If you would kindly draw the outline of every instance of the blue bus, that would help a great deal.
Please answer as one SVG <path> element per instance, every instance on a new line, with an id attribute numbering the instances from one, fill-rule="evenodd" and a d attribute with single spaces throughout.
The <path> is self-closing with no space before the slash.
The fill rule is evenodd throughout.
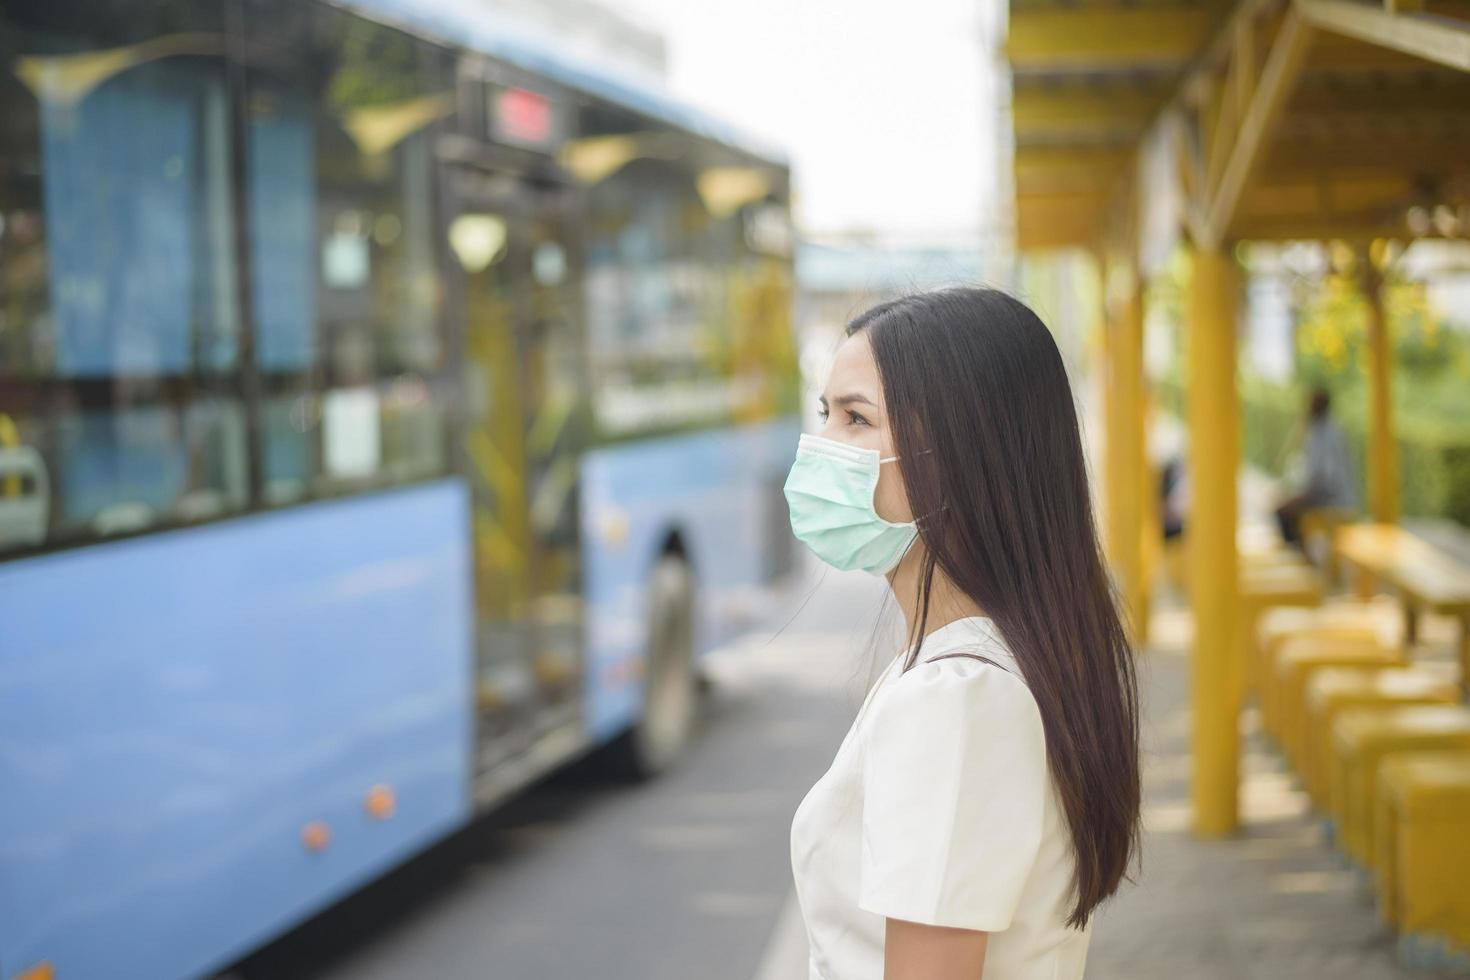
<path id="1" fill-rule="evenodd" d="M 0 8 L 0 978 L 181 978 L 219 970 L 470 822 L 534 779 L 595 748 L 637 778 L 671 766 L 691 733 L 703 653 L 749 625 L 794 560 L 781 487 L 798 431 L 788 164 L 778 155 L 646 87 L 583 67 L 458 5 L 422 0 L 91 0 L 7 0 Z"/>

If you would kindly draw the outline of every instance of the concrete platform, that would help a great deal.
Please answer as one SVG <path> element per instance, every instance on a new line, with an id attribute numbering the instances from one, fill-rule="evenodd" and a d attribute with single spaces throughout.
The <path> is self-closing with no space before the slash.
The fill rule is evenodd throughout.
<path id="1" fill-rule="evenodd" d="M 1300 784 L 1260 736 L 1255 710 L 1249 708 L 1242 719 L 1242 828 L 1234 839 L 1199 841 L 1190 832 L 1189 616 L 1185 610 L 1164 608 L 1158 611 L 1155 647 L 1140 662 L 1140 681 L 1145 702 L 1145 832 L 1141 874 L 1099 913 L 1087 969 L 1088 980 L 1293 980 L 1297 978 L 1385 980 L 1449 975 L 1403 969 L 1395 962 L 1393 933 L 1378 920 L 1371 897 L 1324 838 Z"/>

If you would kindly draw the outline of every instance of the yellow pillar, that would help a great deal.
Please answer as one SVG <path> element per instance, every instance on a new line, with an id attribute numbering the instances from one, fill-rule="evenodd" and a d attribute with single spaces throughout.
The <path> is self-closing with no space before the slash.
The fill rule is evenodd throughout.
<path id="1" fill-rule="evenodd" d="M 1194 832 L 1201 837 L 1218 837 L 1232 834 L 1238 826 L 1239 711 L 1240 673 L 1234 634 L 1237 607 L 1237 476 L 1239 449 L 1235 321 L 1237 278 L 1232 254 L 1220 248 L 1200 246 L 1195 254 L 1189 301 L 1188 402 L 1190 508 L 1186 520 L 1191 605 L 1195 621 L 1192 686 Z"/>
<path id="2" fill-rule="evenodd" d="M 1358 259 L 1362 274 L 1362 286 L 1368 303 L 1369 399 L 1368 479 L 1370 512 L 1376 522 L 1397 523 L 1400 511 L 1397 451 L 1394 437 L 1391 383 L 1392 354 L 1389 327 L 1384 309 L 1382 275 L 1372 259 L 1374 250 L 1370 249 Z"/>
<path id="3" fill-rule="evenodd" d="M 1142 406 L 1142 306 L 1135 273 L 1126 266 L 1110 265 L 1098 257 L 1103 308 L 1104 412 L 1104 464 L 1107 552 L 1133 641 L 1141 642 L 1144 632 L 1144 616 L 1142 534 L 1144 481 Z"/>
<path id="4" fill-rule="evenodd" d="M 1159 493 L 1161 478 L 1149 455 L 1148 422 L 1152 417 L 1152 397 L 1146 384 L 1140 383 L 1139 407 L 1140 457 L 1142 497 L 1141 522 L 1138 536 L 1140 556 L 1139 642 L 1145 644 L 1150 643 L 1151 601 L 1163 548 L 1161 503 Z"/>
<path id="5" fill-rule="evenodd" d="M 1109 291 L 1112 298 L 1109 322 L 1114 411 L 1110 431 L 1109 455 L 1113 462 L 1113 494 L 1110 507 L 1114 529 L 1114 568 L 1136 642 L 1141 642 L 1145 632 L 1146 604 L 1142 539 L 1145 512 L 1146 474 L 1142 357 L 1143 309 L 1141 288 L 1136 271 L 1126 267 L 1117 274 Z"/>
<path id="6" fill-rule="evenodd" d="M 1120 522 L 1119 502 L 1123 494 L 1121 466 L 1122 458 L 1119 453 L 1120 430 L 1119 353 L 1114 311 L 1110 301 L 1108 265 L 1101 252 L 1093 254 L 1098 274 L 1100 305 L 1103 431 L 1103 517 L 1105 550 L 1110 565 L 1116 576 L 1121 554 L 1126 550 Z"/>

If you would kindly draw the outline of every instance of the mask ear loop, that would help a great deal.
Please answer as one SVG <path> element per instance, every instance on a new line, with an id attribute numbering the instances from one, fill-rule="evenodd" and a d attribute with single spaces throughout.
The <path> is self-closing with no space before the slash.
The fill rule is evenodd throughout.
<path id="1" fill-rule="evenodd" d="M 891 457 L 878 459 L 880 464 L 894 461 L 900 458 L 900 457 L 896 455 Z M 925 449 L 916 454 L 921 455 L 931 453 L 933 449 Z"/>
<path id="2" fill-rule="evenodd" d="M 879 459 L 879 464 L 896 461 L 899 457 L 896 455 L 891 457 Z M 923 517 L 914 519 L 915 526 L 918 527 L 921 520 L 926 520 L 938 511 L 936 511 Z M 918 455 L 927 454 L 933 452 L 932 448 L 919 451 Z M 948 508 L 948 504 L 941 504 L 939 511 L 945 510 Z M 913 544 L 911 540 L 910 546 Z M 905 553 L 908 551 L 906 547 Z"/>
<path id="3" fill-rule="evenodd" d="M 922 517 L 915 518 L 915 523 L 917 527 L 923 528 L 924 524 L 939 513 L 948 509 L 948 503 L 941 504 L 939 508 Z"/>

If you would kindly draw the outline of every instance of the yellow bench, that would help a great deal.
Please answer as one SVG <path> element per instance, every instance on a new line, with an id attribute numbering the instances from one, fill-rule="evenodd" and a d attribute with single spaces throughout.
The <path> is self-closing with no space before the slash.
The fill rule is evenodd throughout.
<path id="1" fill-rule="evenodd" d="M 1330 667 L 1315 671 L 1307 681 L 1304 691 L 1301 724 L 1296 728 L 1297 740 L 1289 753 L 1314 806 L 1325 810 L 1328 804 L 1327 735 L 1339 711 L 1346 708 L 1370 706 L 1393 707 L 1416 704 L 1455 703 L 1459 697 L 1459 689 L 1453 680 L 1417 666 L 1369 667 Z"/>
<path id="2" fill-rule="evenodd" d="M 1328 599 L 1316 607 L 1276 607 L 1263 610 L 1255 625 L 1255 677 L 1275 677 L 1275 655 L 1286 640 L 1311 634 L 1324 639 L 1339 639 L 1351 642 L 1377 640 L 1388 648 L 1402 644 L 1402 617 L 1398 605 L 1387 597 L 1367 601 Z M 1263 718 L 1267 711 L 1265 692 L 1258 692 Z"/>
<path id="3" fill-rule="evenodd" d="M 1386 922 L 1400 931 L 1399 956 L 1408 965 L 1443 965 L 1451 957 L 1470 964 L 1470 832 L 1470 752 L 1416 752 L 1388 757 L 1379 768 L 1380 788 L 1374 825 L 1374 845 L 1380 910 Z"/>
<path id="4" fill-rule="evenodd" d="M 1259 658 L 1254 655 L 1258 617 L 1266 610 L 1280 608 L 1315 608 L 1322 604 L 1323 586 L 1316 569 L 1298 557 L 1282 561 L 1246 560 L 1242 562 L 1239 577 L 1238 655 L 1242 670 L 1240 695 L 1250 688 L 1260 693 L 1262 678 L 1271 676 L 1262 670 Z"/>
<path id="5" fill-rule="evenodd" d="M 1392 524 L 1352 524 L 1338 529 L 1333 539 L 1338 559 L 1396 590 L 1403 600 L 1406 642 L 1413 644 L 1416 640 L 1417 614 L 1425 611 L 1457 617 L 1461 624 L 1459 644 L 1460 683 L 1470 691 L 1470 569 L 1422 539 Z"/>
<path id="6" fill-rule="evenodd" d="M 1302 713 L 1303 692 L 1307 680 L 1316 670 L 1329 667 L 1388 667 L 1406 665 L 1406 658 L 1403 649 L 1384 645 L 1376 638 L 1350 640 L 1310 633 L 1286 639 L 1280 645 L 1274 661 L 1275 675 L 1274 683 L 1264 685 L 1262 691 L 1262 716 L 1264 726 L 1284 752 L 1288 751 L 1288 741 L 1300 741 L 1292 733 Z"/>
<path id="7" fill-rule="evenodd" d="M 1379 908 L 1386 924 L 1398 927 L 1401 897 L 1409 890 L 1403 886 L 1409 877 L 1422 884 L 1422 868 L 1411 868 L 1399 859 L 1405 844 L 1413 848 L 1415 858 L 1421 860 L 1427 855 L 1448 857 L 1461 848 L 1470 848 L 1470 769 L 1470 752 L 1459 750 L 1433 750 L 1390 755 L 1379 764 L 1379 786 L 1374 823 L 1374 875 L 1379 897 Z M 1428 835 L 1440 829 L 1439 818 L 1448 818 L 1457 832 L 1450 840 L 1436 841 L 1436 850 L 1427 852 Z M 1416 887 L 1419 906 L 1440 904 Z"/>
<path id="8" fill-rule="evenodd" d="M 1316 607 L 1286 607 L 1264 610 L 1257 623 L 1256 638 L 1259 646 L 1268 647 L 1289 636 L 1310 632 L 1329 632 L 1343 635 L 1366 634 L 1381 637 L 1386 645 L 1399 645 L 1402 641 L 1402 614 L 1398 603 L 1388 596 L 1378 596 L 1370 599 L 1327 597 Z"/>
<path id="9" fill-rule="evenodd" d="M 1373 858 L 1373 818 L 1375 814 L 1378 766 L 1385 757 L 1409 751 L 1431 749 L 1470 749 L 1470 710 L 1461 705 L 1430 704 L 1388 708 L 1359 707 L 1340 710 L 1331 730 L 1333 760 L 1330 767 L 1330 808 L 1337 842 L 1348 856 L 1363 866 L 1371 866 Z"/>

